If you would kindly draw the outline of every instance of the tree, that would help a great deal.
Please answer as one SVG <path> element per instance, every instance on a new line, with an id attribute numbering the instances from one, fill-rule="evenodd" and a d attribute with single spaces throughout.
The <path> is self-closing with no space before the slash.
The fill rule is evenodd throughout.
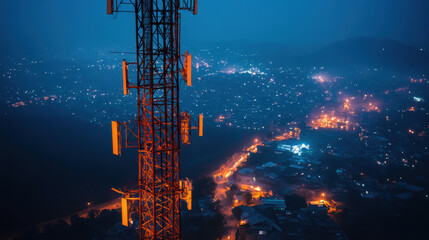
<path id="1" fill-rule="evenodd" d="M 292 194 L 288 195 L 285 195 L 284 198 L 286 204 L 286 208 L 289 210 L 298 210 L 301 208 L 305 208 L 307 207 L 307 203 L 305 198 L 300 196 L 296 194 Z"/>
<path id="2" fill-rule="evenodd" d="M 236 207 L 232 209 L 233 216 L 234 216 L 237 221 L 239 221 L 241 218 L 242 213 L 242 209 L 240 207 Z"/>
<path id="3" fill-rule="evenodd" d="M 193 188 L 193 194 L 194 198 L 200 198 L 206 196 L 206 195 L 213 196 L 215 192 L 217 185 L 212 177 L 204 177 L 195 181 Z"/>
<path id="4" fill-rule="evenodd" d="M 15 239 L 20 240 L 36 240 L 40 239 L 47 240 L 65 239 L 63 240 L 84 239 L 105 239 L 105 235 L 108 230 L 118 222 L 120 221 L 120 213 L 115 210 L 104 210 L 98 213 L 98 211 L 90 212 L 89 214 L 89 218 L 83 218 L 75 215 L 70 218 L 70 225 L 63 220 L 60 220 L 53 224 L 46 225 L 41 234 L 36 227 L 31 228 Z"/>
<path id="5" fill-rule="evenodd" d="M 239 189 L 237 185 L 236 184 L 232 184 L 230 188 L 231 191 L 234 192 L 235 195 L 237 193 Z"/>
<path id="6" fill-rule="evenodd" d="M 183 239 L 192 240 L 198 240 L 202 239 L 209 240 L 213 240 L 220 239 L 223 233 L 223 227 L 226 223 L 224 217 L 221 213 L 217 212 L 216 214 L 211 217 L 205 217 L 192 215 L 192 216 L 186 215 L 182 217 L 182 233 Z"/>
<path id="7" fill-rule="evenodd" d="M 226 190 L 226 200 L 224 201 L 224 205 L 228 206 L 233 204 L 234 198 L 234 197 L 237 193 L 239 190 L 238 186 L 234 184 L 233 184 L 227 192 Z"/>
<path id="8" fill-rule="evenodd" d="M 250 205 L 252 202 L 252 194 L 249 192 L 245 192 L 243 195 L 243 201 L 244 201 L 246 205 Z"/>

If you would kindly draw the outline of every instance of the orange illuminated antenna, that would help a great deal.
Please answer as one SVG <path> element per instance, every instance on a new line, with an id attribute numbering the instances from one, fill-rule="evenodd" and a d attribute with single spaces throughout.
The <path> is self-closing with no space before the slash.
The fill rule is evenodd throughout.
<path id="1" fill-rule="evenodd" d="M 182 75 L 185 79 L 187 83 L 187 86 L 191 86 L 192 84 L 192 58 L 191 54 L 188 53 L 188 51 L 185 51 L 185 58 L 184 67 Z"/>
<path id="2" fill-rule="evenodd" d="M 122 62 L 123 78 L 123 93 L 124 95 L 128 95 L 129 94 L 128 85 L 128 64 L 124 58 Z"/>
<path id="3" fill-rule="evenodd" d="M 128 203 L 126 198 L 121 198 L 122 217 L 122 225 L 129 227 L 127 226 L 129 226 L 128 221 L 129 223 L 128 218 Z"/>
<path id="4" fill-rule="evenodd" d="M 192 182 L 190 179 L 186 178 L 185 180 L 180 180 L 179 185 L 180 183 L 180 189 L 182 189 L 181 199 L 184 200 L 187 204 L 187 208 L 188 210 L 192 210 L 192 191 L 193 185 L 192 187 Z"/>
<path id="5" fill-rule="evenodd" d="M 137 201 L 140 199 L 131 197 L 132 191 L 122 191 L 114 188 L 110 188 L 114 191 L 123 195 L 123 196 L 121 199 L 122 225 L 126 226 L 127 228 L 129 225 L 129 221 L 130 217 L 128 203 L 129 200 L 132 204 L 133 201 Z"/>
<path id="6" fill-rule="evenodd" d="M 111 126 L 112 124 L 112 138 L 113 154 L 118 155 L 122 154 L 121 153 L 120 139 L 119 126 L 117 121 L 112 121 Z"/>
<path id="7" fill-rule="evenodd" d="M 190 144 L 190 137 L 191 123 L 191 119 L 190 114 L 186 112 L 182 112 L 181 115 L 181 133 L 182 143 L 185 144 Z"/>
<path id="8" fill-rule="evenodd" d="M 203 114 L 200 114 L 199 117 L 199 122 L 198 126 L 199 132 L 199 136 L 203 136 Z"/>
<path id="9" fill-rule="evenodd" d="M 199 136 L 202 136 L 203 132 L 203 116 L 201 113 L 199 116 L 198 125 L 197 127 L 193 126 L 191 126 L 191 117 L 189 113 L 185 112 L 181 112 L 181 120 L 180 118 L 181 126 L 181 135 L 182 143 L 185 144 L 190 144 L 190 138 L 191 130 L 196 129 L 198 129 L 199 133 Z"/>

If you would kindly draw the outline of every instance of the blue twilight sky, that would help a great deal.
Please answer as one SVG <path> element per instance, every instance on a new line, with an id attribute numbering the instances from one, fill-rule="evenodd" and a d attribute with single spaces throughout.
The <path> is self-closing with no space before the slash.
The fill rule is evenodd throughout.
<path id="1" fill-rule="evenodd" d="M 199 16 L 183 12 L 182 37 L 185 44 L 200 43 L 204 44 L 232 42 L 251 43 L 273 43 L 291 46 L 298 45 L 322 45 L 341 40 L 357 37 L 369 37 L 386 38 L 413 45 L 429 47 L 429 0 L 258 0 L 199 0 Z M 3 0 L 0 9 L 0 41 L 4 46 L 13 41 L 13 46 L 25 49 L 41 45 L 56 51 L 71 51 L 77 48 L 108 48 L 114 50 L 124 49 L 124 45 L 128 44 L 133 50 L 133 39 L 134 22 L 131 14 L 119 14 L 115 20 L 112 16 L 106 16 L 106 0 L 19 0 L 9 1 Z"/>

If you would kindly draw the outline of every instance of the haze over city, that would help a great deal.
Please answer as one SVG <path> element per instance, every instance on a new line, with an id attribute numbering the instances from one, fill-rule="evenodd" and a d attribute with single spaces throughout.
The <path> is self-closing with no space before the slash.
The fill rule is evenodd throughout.
<path id="1" fill-rule="evenodd" d="M 180 237 L 184 239 L 425 239 L 429 213 L 428 145 L 429 117 L 429 29 L 429 2 L 413 0 L 343 1 L 337 0 L 273 1 L 198 1 L 198 15 L 189 0 L 181 2 L 180 18 L 176 24 L 182 29 L 176 35 L 181 56 L 172 55 L 152 64 L 160 64 L 142 77 L 178 76 L 180 83 L 177 87 L 180 118 L 174 114 L 180 129 L 180 204 Z M 134 13 L 117 12 L 116 5 L 111 15 L 106 14 L 106 1 L 17 1 L 4 2 L 0 10 L 0 85 L 0 113 L 2 165 L 0 172 L 4 195 L 1 199 L 0 239 L 138 239 L 140 232 L 135 198 L 128 196 L 128 214 L 124 221 L 122 194 L 138 185 L 139 166 L 137 149 L 126 149 L 127 135 L 113 135 L 123 145 L 120 154 L 115 153 L 115 139 L 112 153 L 112 121 L 119 123 L 118 131 L 133 131 L 132 124 L 137 121 L 137 85 L 136 29 Z M 168 57 L 179 59 L 178 72 L 163 75 L 170 63 Z M 185 194 L 184 185 L 192 182 L 192 198 Z M 166 157 L 172 150 L 165 150 Z"/>

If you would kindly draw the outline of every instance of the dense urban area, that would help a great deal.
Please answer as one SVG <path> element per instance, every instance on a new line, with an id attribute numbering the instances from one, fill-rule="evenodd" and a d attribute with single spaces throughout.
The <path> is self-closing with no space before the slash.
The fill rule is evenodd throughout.
<path id="1" fill-rule="evenodd" d="M 225 159 L 216 159 L 216 165 L 204 175 L 194 179 L 193 208 L 190 212 L 183 208 L 183 239 L 375 239 L 382 236 L 394 239 L 413 239 L 424 231 L 428 222 L 429 180 L 427 176 L 429 151 L 429 80 L 423 71 L 395 71 L 388 67 L 358 65 L 347 68 L 320 65 L 300 66 L 283 62 L 281 58 L 258 51 L 219 47 L 201 48 L 193 52 L 193 86 L 181 86 L 181 106 L 195 118 L 202 112 L 207 126 L 220 129 L 238 129 L 246 131 L 249 136 L 246 142 L 236 143 L 235 152 Z M 98 58 L 83 65 L 81 59 L 57 60 L 39 58 L 6 58 L 0 64 L 2 91 L 0 98 L 6 104 L 3 119 L 21 109 L 58 109 L 58 114 L 107 129 L 111 120 L 127 120 L 135 111 L 134 92 L 127 96 L 122 95 L 120 62 L 128 55 L 101 52 L 93 54 Z M 133 236 L 133 232 L 119 225 L 119 212 L 108 210 L 94 211 L 85 218 L 73 217 L 71 227 L 65 221 L 50 225 L 41 232 L 32 228 L 31 233 L 43 239 L 54 236 L 60 227 L 70 232 L 90 231 L 96 239 L 125 239 Z M 78 228 L 83 221 L 91 222 L 98 231 Z M 371 54 L 382 54 L 386 51 L 395 51 L 387 47 L 378 49 Z M 414 231 L 396 231 L 403 227 Z M 426 49 L 416 49 L 417 52 L 427 53 Z M 198 161 L 198 159 L 184 159 L 181 161 Z"/>

